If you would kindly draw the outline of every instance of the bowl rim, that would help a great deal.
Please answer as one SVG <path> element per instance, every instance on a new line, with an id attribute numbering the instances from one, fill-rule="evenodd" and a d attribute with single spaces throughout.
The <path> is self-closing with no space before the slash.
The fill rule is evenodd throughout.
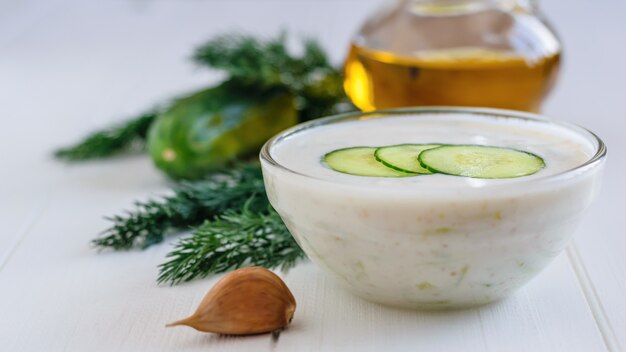
<path id="1" fill-rule="evenodd" d="M 577 124 L 550 118 L 534 113 L 512 110 L 476 107 L 435 106 L 427 107 L 412 107 L 377 110 L 365 112 L 360 111 L 336 114 L 301 123 L 285 130 L 270 138 L 263 146 L 260 152 L 260 160 L 286 172 L 310 179 L 336 184 L 340 184 L 328 179 L 307 174 L 296 171 L 280 163 L 272 157 L 270 150 L 273 146 L 285 139 L 310 129 L 334 123 L 371 118 L 383 118 L 387 116 L 415 115 L 432 113 L 467 114 L 493 117 L 498 118 L 511 118 L 559 126 L 577 134 L 587 139 L 591 139 L 596 145 L 596 151 L 589 159 L 579 165 L 561 172 L 540 177 L 527 179 L 519 179 L 515 182 L 496 185 L 486 185 L 477 189 L 533 183 L 557 182 L 593 168 L 604 160 L 607 154 L 607 147 L 600 137 L 588 129 Z"/>

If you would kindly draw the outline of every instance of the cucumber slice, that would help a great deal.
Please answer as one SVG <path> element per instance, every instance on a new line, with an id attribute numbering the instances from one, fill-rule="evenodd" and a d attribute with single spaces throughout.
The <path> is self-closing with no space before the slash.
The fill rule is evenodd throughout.
<path id="1" fill-rule="evenodd" d="M 332 169 L 336 171 L 348 174 L 360 176 L 387 177 L 395 177 L 410 176 L 409 174 L 398 171 L 388 167 L 375 159 L 374 154 L 376 147 L 352 147 L 333 151 L 325 155 L 323 159 L 326 164 Z"/>
<path id="2" fill-rule="evenodd" d="M 400 144 L 402 145 L 387 146 L 376 149 L 374 154 L 377 160 L 389 167 L 399 171 L 416 174 L 431 174 L 432 172 L 420 165 L 418 157 L 422 151 L 441 146 L 437 144 Z"/>
<path id="3" fill-rule="evenodd" d="M 421 165 L 432 172 L 460 176 L 491 179 L 498 178 L 514 178 L 534 174 L 545 167 L 545 161 L 540 157 L 531 153 L 508 148 L 473 145 L 446 145 L 423 151 L 418 158 Z"/>

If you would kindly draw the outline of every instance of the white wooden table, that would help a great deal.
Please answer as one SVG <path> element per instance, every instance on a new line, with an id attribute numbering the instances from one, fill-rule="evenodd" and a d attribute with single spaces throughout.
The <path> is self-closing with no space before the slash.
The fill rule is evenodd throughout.
<path id="1" fill-rule="evenodd" d="M 220 337 L 183 328 L 165 329 L 163 324 L 191 313 L 215 278 L 173 287 L 156 285 L 157 268 L 172 245 L 173 239 L 145 251 L 97 254 L 88 242 L 109 224 L 101 216 L 118 213 L 135 199 L 145 199 L 165 191 L 165 180 L 143 155 L 70 167 L 50 159 L 50 151 L 95 129 L 143 110 L 161 99 L 205 85 L 217 77 L 188 63 L 192 47 L 215 34 L 237 28 L 271 36 L 283 27 L 300 34 L 316 34 L 331 52 L 334 60 L 340 62 L 351 34 L 379 0 L 189 0 L 185 1 L 113 0 L 100 1 L 0 0 L 0 351 L 455 351 L 615 351 L 626 345 L 626 231 L 623 224 L 626 171 L 626 20 L 626 1 L 544 1 L 543 7 L 566 42 L 565 68 L 557 90 L 546 106 L 546 114 L 585 125 L 599 134 L 609 146 L 609 156 L 603 192 L 581 226 L 570 248 L 536 279 L 508 300 L 478 309 L 441 313 L 430 313 L 395 310 L 364 302 L 340 290 L 311 264 L 303 263 L 285 277 L 299 304 L 293 325 L 274 343 L 268 335 L 244 338 Z"/>

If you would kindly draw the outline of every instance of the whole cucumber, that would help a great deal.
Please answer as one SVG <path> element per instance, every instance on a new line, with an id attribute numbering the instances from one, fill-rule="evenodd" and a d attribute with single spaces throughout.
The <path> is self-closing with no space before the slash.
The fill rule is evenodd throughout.
<path id="1" fill-rule="evenodd" d="M 257 152 L 264 143 L 275 134 L 297 123 L 298 119 L 294 95 L 282 87 L 262 89 L 239 86 L 230 82 L 226 82 L 214 87 L 203 90 L 177 101 L 167 110 L 160 114 L 151 127 L 148 135 L 147 148 L 156 166 L 171 177 L 179 179 L 197 179 L 233 160 Z"/>

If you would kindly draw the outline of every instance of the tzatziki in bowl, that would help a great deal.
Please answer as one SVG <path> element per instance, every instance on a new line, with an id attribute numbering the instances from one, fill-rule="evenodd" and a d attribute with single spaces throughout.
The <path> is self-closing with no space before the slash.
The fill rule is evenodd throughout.
<path id="1" fill-rule="evenodd" d="M 505 297 L 535 276 L 564 249 L 586 210 L 599 190 L 606 149 L 602 141 L 590 131 L 571 124 L 542 118 L 531 114 L 503 110 L 460 108 L 418 108 L 338 115 L 299 125 L 272 138 L 260 152 L 266 191 L 270 201 L 309 258 L 352 292 L 366 299 L 388 305 L 421 309 L 445 309 L 479 305 Z"/>

